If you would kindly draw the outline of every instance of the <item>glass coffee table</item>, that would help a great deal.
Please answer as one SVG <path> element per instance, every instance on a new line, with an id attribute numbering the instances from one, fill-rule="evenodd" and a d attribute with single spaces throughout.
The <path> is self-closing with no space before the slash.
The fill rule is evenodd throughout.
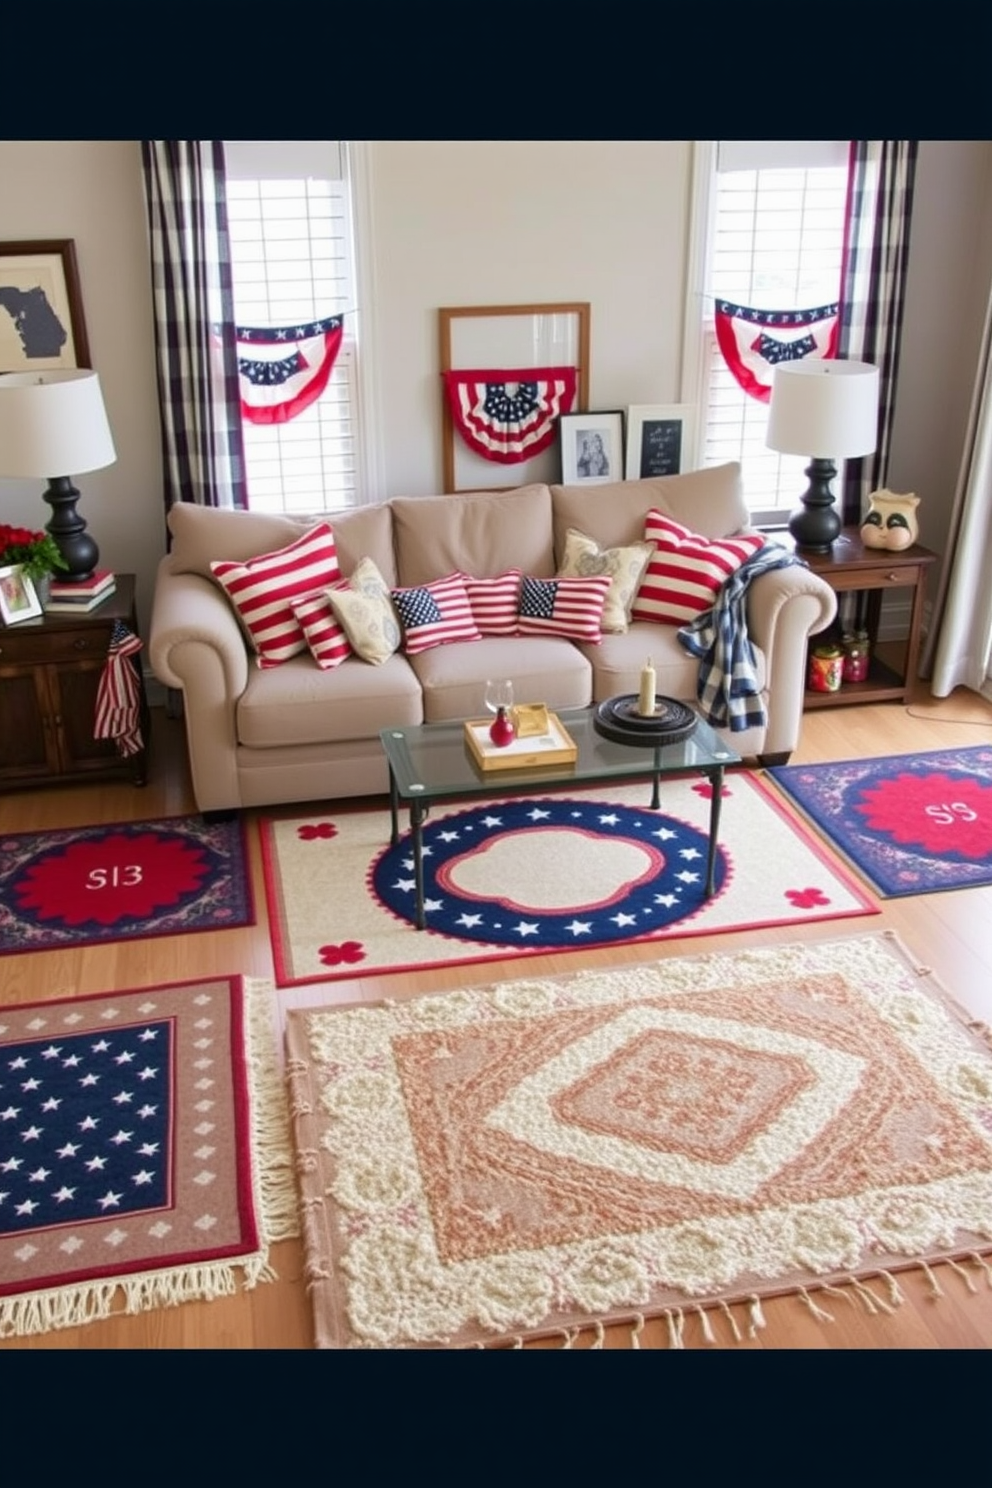
<path id="1" fill-rule="evenodd" d="M 651 777 L 651 809 L 659 809 L 661 781 L 666 777 L 698 771 L 712 786 L 709 826 L 706 896 L 712 896 L 724 769 L 742 761 L 701 717 L 688 737 L 669 743 L 628 743 L 605 738 L 595 727 L 596 708 L 561 710 L 556 714 L 578 748 L 577 760 L 569 763 L 484 771 L 474 762 L 461 721 L 380 730 L 380 739 L 388 761 L 392 846 L 399 841 L 399 802 L 408 803 L 414 866 L 417 929 L 425 928 L 422 826 L 431 806 L 446 798 L 527 794 L 554 786 Z"/>

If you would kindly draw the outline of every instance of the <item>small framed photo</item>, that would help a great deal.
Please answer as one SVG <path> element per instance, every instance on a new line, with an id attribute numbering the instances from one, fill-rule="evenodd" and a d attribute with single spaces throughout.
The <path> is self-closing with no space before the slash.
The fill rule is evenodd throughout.
<path id="1" fill-rule="evenodd" d="M 562 483 L 601 483 L 623 479 L 624 443 L 624 413 L 620 410 L 603 412 L 575 413 L 560 416 L 559 427 Z"/>
<path id="2" fill-rule="evenodd" d="M 627 442 L 625 475 L 627 479 L 639 479 L 679 474 L 691 469 L 693 464 L 694 412 L 692 405 L 631 405 L 627 411 Z"/>
<path id="3" fill-rule="evenodd" d="M 9 625 L 42 616 L 42 606 L 32 581 L 24 571 L 20 564 L 0 568 L 0 617 L 5 625 Z"/>

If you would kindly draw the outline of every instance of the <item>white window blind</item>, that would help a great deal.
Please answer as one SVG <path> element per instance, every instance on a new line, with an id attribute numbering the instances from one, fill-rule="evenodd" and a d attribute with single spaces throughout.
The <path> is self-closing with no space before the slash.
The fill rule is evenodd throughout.
<path id="1" fill-rule="evenodd" d="M 713 304 L 717 298 L 763 310 L 808 309 L 839 298 L 847 183 L 847 141 L 736 141 L 719 143 L 710 201 L 711 210 L 703 294 L 701 392 L 703 408 L 702 460 L 705 465 L 740 460 L 751 521 L 768 525 L 782 524 L 805 488 L 805 457 L 779 455 L 765 447 L 768 406 L 744 393 L 727 367 L 716 341 Z"/>
<path id="2" fill-rule="evenodd" d="M 311 515 L 348 508 L 357 502 L 357 323 L 350 195 L 341 141 L 225 141 L 225 153 L 235 315 L 237 324 L 278 328 L 344 313 L 342 344 L 325 391 L 310 407 L 284 424 L 260 425 L 244 421 L 244 437 L 249 506 L 254 510 Z"/>

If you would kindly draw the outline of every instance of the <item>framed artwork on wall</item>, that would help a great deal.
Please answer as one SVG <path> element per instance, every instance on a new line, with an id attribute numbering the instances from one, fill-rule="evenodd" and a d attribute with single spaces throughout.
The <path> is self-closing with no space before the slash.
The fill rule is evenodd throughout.
<path id="1" fill-rule="evenodd" d="M 22 372 L 85 368 L 91 365 L 73 240 L 0 243 L 0 372 Z"/>
<path id="2" fill-rule="evenodd" d="M 595 484 L 622 479 L 624 466 L 624 416 L 621 410 L 581 413 L 561 416 L 559 423 L 559 442 L 561 462 L 561 482 L 568 484 L 580 483 Z"/>
<path id="3" fill-rule="evenodd" d="M 0 618 L 6 626 L 42 616 L 42 606 L 32 581 L 19 564 L 0 568 Z"/>
<path id="4" fill-rule="evenodd" d="M 694 408 L 690 405 L 631 405 L 627 410 L 626 479 L 635 479 L 681 474 L 692 467 Z"/>
<path id="5" fill-rule="evenodd" d="M 442 308 L 438 311 L 442 414 L 443 491 L 450 493 L 504 488 L 556 479 L 558 414 L 588 407 L 590 340 L 590 304 L 582 302 Z"/>

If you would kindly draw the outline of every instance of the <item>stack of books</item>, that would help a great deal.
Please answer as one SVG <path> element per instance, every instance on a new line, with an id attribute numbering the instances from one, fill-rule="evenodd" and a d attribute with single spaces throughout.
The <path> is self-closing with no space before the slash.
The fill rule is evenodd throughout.
<path id="1" fill-rule="evenodd" d="M 115 574 L 111 571 L 98 569 L 87 579 L 77 582 L 52 579 L 49 588 L 49 597 L 44 606 L 46 612 L 82 614 L 94 609 L 116 591 Z"/>

